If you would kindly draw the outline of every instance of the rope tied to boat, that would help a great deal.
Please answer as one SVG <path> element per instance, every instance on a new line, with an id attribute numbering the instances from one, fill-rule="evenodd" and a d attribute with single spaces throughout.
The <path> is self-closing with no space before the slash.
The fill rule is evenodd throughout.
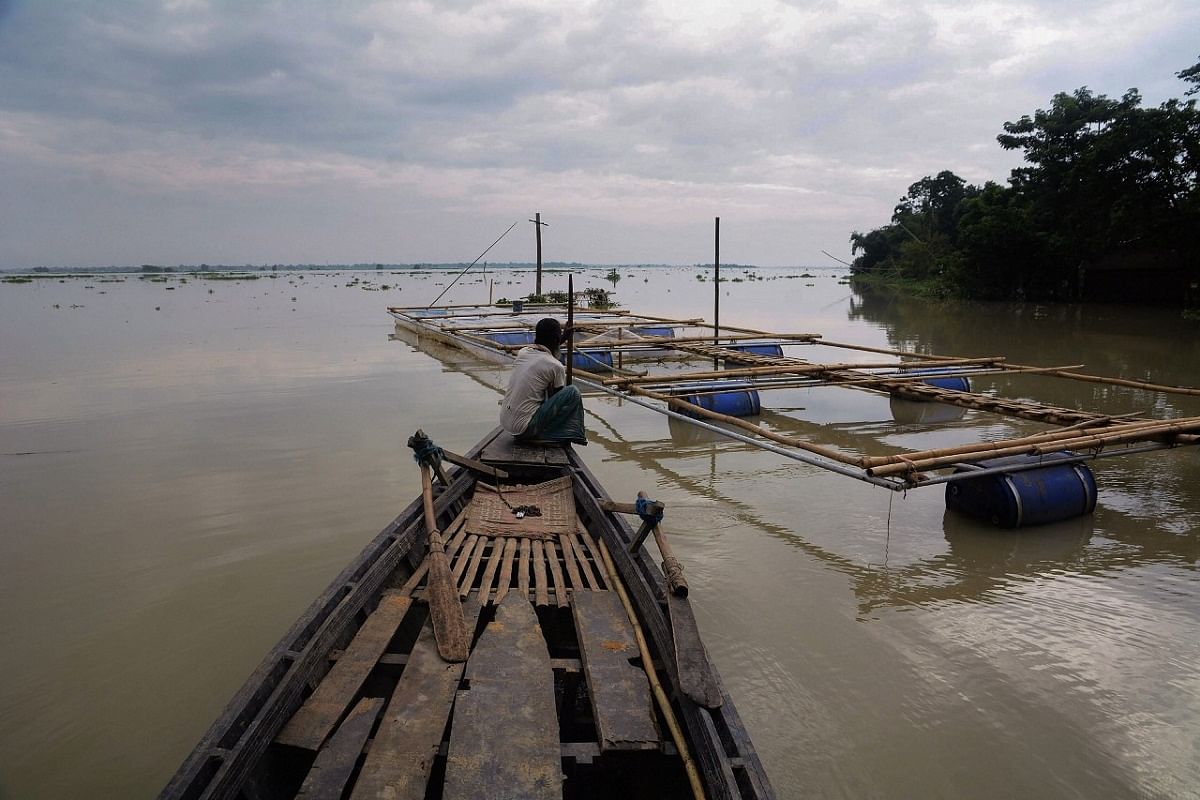
<path id="1" fill-rule="evenodd" d="M 635 503 L 635 509 L 638 516 L 645 522 L 654 525 L 660 524 L 664 517 L 664 510 L 663 506 L 639 493 Z"/>
<path id="2" fill-rule="evenodd" d="M 440 464 L 443 456 L 443 450 L 435 444 L 432 440 L 425 436 L 415 436 L 409 439 L 409 445 L 413 451 L 414 461 L 418 464 L 426 464 L 434 468 Z"/>

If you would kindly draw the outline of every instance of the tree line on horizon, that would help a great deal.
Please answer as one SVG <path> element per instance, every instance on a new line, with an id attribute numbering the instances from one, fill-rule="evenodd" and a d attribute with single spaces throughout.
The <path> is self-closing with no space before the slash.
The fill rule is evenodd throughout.
<path id="1" fill-rule="evenodd" d="M 1157 290 L 1182 296 L 1156 299 L 1183 302 L 1185 293 L 1195 294 L 1200 270 L 1200 114 L 1196 100 L 1170 99 L 1155 108 L 1143 108 L 1141 94 L 1133 87 L 1117 100 L 1083 87 L 1054 95 L 1049 108 L 1004 124 L 997 141 L 1006 150 L 1023 150 L 1024 165 L 1012 171 L 1006 186 L 988 180 L 983 186 L 971 185 L 948 169 L 913 183 L 895 207 L 890 223 L 867 232 L 852 232 L 853 274 L 912 282 L 935 294 L 986 299 L 1064 300 L 1081 298 L 1090 271 L 1106 269 L 1124 275 L 1174 275 Z M 1200 94 L 1200 61 L 1175 75 L 1190 85 L 1184 96 Z"/>

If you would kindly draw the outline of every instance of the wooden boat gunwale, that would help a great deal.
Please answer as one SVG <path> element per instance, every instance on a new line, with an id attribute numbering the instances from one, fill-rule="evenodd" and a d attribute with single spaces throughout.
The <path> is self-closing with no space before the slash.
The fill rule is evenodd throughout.
<path id="1" fill-rule="evenodd" d="M 575 475 L 574 490 L 577 503 L 588 515 L 589 529 L 603 537 L 614 563 L 638 611 L 659 668 L 667 673 L 671 685 L 678 688 L 679 680 L 674 661 L 671 628 L 664 611 L 667 590 L 664 576 L 643 547 L 631 554 L 629 547 L 635 534 L 622 515 L 601 510 L 600 500 L 607 496 L 598 480 L 574 450 L 568 449 L 568 460 Z M 692 739 L 693 755 L 705 776 L 710 797 L 747 798 L 775 798 L 760 759 L 714 665 L 712 671 L 725 703 L 718 709 L 704 709 L 677 690 L 672 698 L 680 709 Z M 726 748 L 734 749 L 738 756 L 729 756 Z"/>
<path id="2" fill-rule="evenodd" d="M 352 638 L 388 588 L 417 568 L 426 538 L 419 496 L 376 536 L 366 546 L 299 617 L 239 689 L 159 796 L 171 800 L 257 796 L 253 783 L 260 762 L 278 752 L 269 747 L 303 701 L 305 689 L 314 687 L 328 671 L 331 653 Z M 599 507 L 607 493 L 572 448 L 566 448 L 566 464 L 533 465 L 573 476 L 573 494 L 580 520 L 594 537 L 605 542 L 637 610 L 656 665 L 669 690 L 710 798 L 757 800 L 776 797 L 731 700 L 716 675 L 725 704 L 712 711 L 700 707 L 674 688 L 679 685 L 674 663 L 671 633 L 665 610 L 665 580 L 644 549 L 633 555 L 627 550 L 633 534 L 625 520 Z M 452 505 L 472 491 L 478 478 L 467 470 L 458 467 L 449 471 L 450 482 L 434 499 L 434 513 L 440 521 L 453 516 Z M 496 428 L 466 454 L 476 460 L 501 433 Z"/>
<path id="3" fill-rule="evenodd" d="M 337 639 L 372 600 L 377 600 L 385 582 L 405 558 L 412 568 L 411 552 L 425 541 L 422 503 L 419 495 L 368 544 L 300 616 L 237 691 L 163 790 L 160 799 L 223 796 L 222 792 L 235 792 L 300 702 L 305 683 L 314 679 Z M 439 517 L 475 483 L 466 469 L 456 468 L 450 471 L 451 484 L 434 499 L 434 511 Z M 495 430 L 466 454 L 473 459 L 495 437 Z M 258 711 L 247 715 L 254 705 Z"/>

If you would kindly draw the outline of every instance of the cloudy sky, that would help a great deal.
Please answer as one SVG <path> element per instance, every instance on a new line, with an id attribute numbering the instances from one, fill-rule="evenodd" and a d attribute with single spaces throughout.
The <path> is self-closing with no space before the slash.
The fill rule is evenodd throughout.
<path id="1" fill-rule="evenodd" d="M 713 216 L 722 217 L 722 260 L 765 265 L 830 263 L 820 249 L 848 258 L 848 234 L 881 224 L 910 182 L 948 167 L 972 182 L 1005 178 L 1017 161 L 994 142 L 1003 122 L 1047 105 L 1053 93 L 1085 85 L 1112 96 L 1137 85 L 1151 105 L 1184 92 L 1175 74 L 1200 57 L 1200 4 L 1192 0 L 1010 0 L 989 2 L 846 0 L 670 0 L 659 2 L 278 0 L 0 0 L 0 267 L 155 263 L 308 263 L 469 261 L 512 223 L 542 212 L 548 261 L 692 263 L 710 260 Z M 487 257 L 494 261 L 533 259 L 533 227 L 524 223 Z"/>

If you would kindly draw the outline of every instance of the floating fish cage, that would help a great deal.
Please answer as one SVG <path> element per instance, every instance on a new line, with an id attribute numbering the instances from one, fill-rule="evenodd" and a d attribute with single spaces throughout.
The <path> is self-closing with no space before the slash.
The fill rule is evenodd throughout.
<path id="1" fill-rule="evenodd" d="M 672 437 L 685 424 L 891 490 L 946 484 L 948 508 L 1014 528 L 1090 514 L 1096 503 L 1095 479 L 1083 462 L 1132 453 L 1159 452 L 1200 443 L 1200 416 L 1168 418 L 1067 407 L 973 390 L 979 376 L 1025 374 L 1151 393 L 1200 396 L 1200 389 L 1078 372 L 1081 365 L 1039 366 L 1012 364 L 1003 357 L 958 357 L 833 341 L 817 333 L 784 333 L 616 310 L 574 309 L 573 372 L 585 396 L 608 395 L 671 417 Z M 888 397 L 894 425 L 953 426 L 969 411 L 1031 421 L 1047 426 L 1041 433 L 940 448 L 871 454 L 869 445 L 832 426 L 803 420 L 799 408 L 771 405 L 779 390 L 829 388 L 851 389 Z M 509 363 L 516 350 L 530 342 L 537 320 L 548 314 L 566 317 L 564 306 L 525 306 L 522 313 L 481 305 L 389 309 L 397 326 L 496 363 Z M 818 360 L 801 356 L 817 348 L 852 353 L 845 361 Z"/>

